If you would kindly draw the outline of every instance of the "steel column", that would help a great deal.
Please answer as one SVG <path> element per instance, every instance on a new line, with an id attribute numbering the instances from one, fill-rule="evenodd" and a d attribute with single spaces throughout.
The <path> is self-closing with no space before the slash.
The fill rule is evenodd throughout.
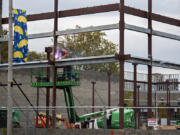
<path id="1" fill-rule="evenodd" d="M 138 98 L 137 106 L 140 107 L 140 98 L 139 100 L 140 94 L 140 86 L 137 86 L 137 94 L 138 92 L 137 97 L 138 95 L 137 100 Z M 140 121 L 141 109 L 138 109 L 138 122 L 137 129 L 139 129 Z"/>
<path id="2" fill-rule="evenodd" d="M 134 113 L 136 125 L 135 128 L 137 128 L 137 116 L 136 118 L 137 114 L 137 108 L 136 110 L 137 104 L 137 64 L 134 63 L 133 66 L 134 64 L 134 86 L 133 99 L 133 105 L 135 108 L 134 109 L 135 115 Z"/>
<path id="3" fill-rule="evenodd" d="M 152 0 L 148 0 L 148 27 L 150 30 L 150 34 L 148 34 L 148 56 L 151 61 L 152 61 Z M 151 107 L 152 107 L 152 65 L 148 65 L 148 94 L 147 92 L 148 96 L 147 94 L 148 98 L 148 105 L 146 106 Z M 151 118 L 152 116 L 152 109 L 150 108 L 148 108 L 148 118 Z"/>
<path id="4" fill-rule="evenodd" d="M 36 127 L 38 124 L 38 119 L 39 113 L 38 109 L 39 105 L 39 88 L 37 86 L 37 90 L 36 103 L 37 108 L 36 113 Z"/>
<path id="5" fill-rule="evenodd" d="M 92 113 L 94 113 L 94 109 L 95 101 L 94 95 L 95 96 L 94 94 L 95 90 L 95 86 L 96 82 L 92 81 L 94 82 L 90 82 L 92 83 Z"/>
<path id="6" fill-rule="evenodd" d="M 167 91 L 166 96 L 167 96 L 166 107 L 170 107 L 169 106 L 169 102 L 170 104 L 169 97 L 169 83 L 170 82 L 166 81 L 166 93 Z M 170 116 L 169 112 L 169 109 L 167 108 L 167 125 L 170 125 L 170 119 L 169 114 Z"/>
<path id="7" fill-rule="evenodd" d="M 124 20 L 124 0 L 120 0 L 120 10 L 119 8 L 120 14 L 120 19 L 119 26 L 120 24 L 119 29 L 120 34 L 119 41 L 119 56 L 123 57 L 124 58 L 124 31 L 125 27 L 124 23 L 125 25 Z M 121 60 L 119 59 L 120 68 L 119 79 L 119 105 L 120 107 L 124 107 L 124 59 Z M 123 129 L 124 127 L 124 108 L 120 108 L 119 111 L 119 123 L 120 129 Z"/>
<path id="8" fill-rule="evenodd" d="M 94 82 L 90 82 L 92 83 L 92 113 L 94 113 L 95 99 L 95 93 L 94 95 L 95 90 L 95 86 L 96 82 L 92 81 Z M 94 129 L 94 122 L 93 120 L 92 128 Z"/>
<path id="9" fill-rule="evenodd" d="M 170 99 L 171 94 L 170 93 L 171 91 L 168 87 L 169 95 L 169 107 L 171 107 L 171 97 Z M 168 110 L 169 121 L 169 125 L 170 125 L 171 115 L 171 109 Z"/>
<path id="10" fill-rule="evenodd" d="M 156 109 L 157 105 L 157 94 L 155 90 L 154 97 L 154 99 L 155 103 L 154 101 L 155 111 L 155 118 L 157 118 L 157 107 Z"/>
<path id="11" fill-rule="evenodd" d="M 53 61 L 54 61 L 53 68 L 53 98 L 52 96 L 53 100 L 52 106 L 55 107 L 56 107 L 56 76 L 57 72 L 56 69 L 57 71 L 55 64 L 55 55 L 57 44 L 57 38 L 58 38 L 56 34 L 56 32 L 58 29 L 58 0 L 54 0 L 54 37 L 53 35 L 54 39 L 54 46 Z M 55 128 L 56 124 L 55 126 L 56 115 L 55 108 L 52 112 L 52 119 L 53 117 L 52 122 L 53 128 Z"/>
<path id="12" fill-rule="evenodd" d="M 108 106 L 111 106 L 111 72 L 106 73 L 108 74 Z"/>
<path id="13" fill-rule="evenodd" d="M 49 128 L 49 119 L 50 121 L 49 116 L 49 111 L 50 97 L 50 89 L 48 86 L 46 89 L 46 120 L 47 118 L 46 124 L 46 128 Z M 47 53 L 47 58 L 49 64 L 51 60 L 50 59 L 50 55 L 52 51 L 52 48 L 47 48 L 49 47 L 45 48 L 45 52 Z M 51 81 L 50 80 L 50 67 L 47 67 L 46 71 L 47 69 L 47 82 Z"/>

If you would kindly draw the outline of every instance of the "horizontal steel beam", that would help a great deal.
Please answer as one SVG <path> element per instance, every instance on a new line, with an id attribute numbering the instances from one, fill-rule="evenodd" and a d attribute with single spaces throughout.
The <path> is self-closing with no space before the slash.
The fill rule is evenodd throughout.
<path id="1" fill-rule="evenodd" d="M 52 37 L 53 36 L 53 32 L 48 32 L 44 33 L 30 34 L 28 35 L 28 39 L 34 39 L 43 38 Z M 6 37 L 1 37 L 0 40 L 0 42 L 7 42 L 8 40 L 8 36 L 4 36 Z M 13 40 L 14 40 L 14 39 L 13 38 Z"/>
<path id="2" fill-rule="evenodd" d="M 28 37 L 28 39 L 33 39 L 42 38 L 53 37 L 53 32 L 48 32 L 44 33 L 30 34 Z"/>
<path id="3" fill-rule="evenodd" d="M 78 65 L 95 64 L 105 63 L 114 62 L 118 62 L 115 58 L 115 56 L 113 55 L 108 55 L 106 56 L 94 56 L 88 57 L 72 58 L 60 60 L 56 61 L 56 66 L 61 66 L 74 65 Z M 126 61 L 126 62 L 131 63 L 135 63 L 143 65 L 153 65 L 151 66 L 166 68 L 180 70 L 180 64 L 167 62 L 159 60 L 153 60 L 151 63 L 150 59 L 146 58 L 135 57 L 131 57 L 131 59 L 127 60 Z M 13 64 L 13 69 L 33 68 L 44 67 L 50 67 L 50 65 L 48 65 L 47 61 L 34 61 L 36 62 L 31 62 L 23 63 Z M 7 64 L 0 64 L 0 70 L 7 70 Z"/>
<path id="4" fill-rule="evenodd" d="M 119 11 L 119 3 L 117 3 L 115 4 L 102 5 L 98 6 L 84 8 L 74 9 L 69 10 L 59 11 L 59 17 L 61 18 L 65 17 L 69 17 L 83 15 L 93 14 L 100 13 L 115 11 Z M 180 26 L 180 20 L 164 16 L 158 14 L 152 13 L 152 20 L 168 24 L 178 26 Z M 53 19 L 54 18 L 54 14 L 53 12 L 49 12 L 47 13 L 36 14 L 28 15 L 27 17 L 28 21 L 33 21 L 49 19 Z M 144 18 L 148 18 L 148 12 L 146 11 L 141 10 L 134 8 L 126 6 L 123 8 L 125 9 L 125 13 L 136 16 Z M 2 24 L 8 24 L 8 18 L 3 18 L 2 20 Z"/>
<path id="5" fill-rule="evenodd" d="M 119 24 L 112 24 L 108 25 L 104 25 L 100 26 L 89 27 L 77 29 L 68 29 L 70 30 L 60 31 L 59 31 L 55 33 L 59 36 L 71 34 L 76 34 L 89 32 L 98 31 L 102 31 L 109 30 L 118 29 L 119 28 Z"/>
<path id="6" fill-rule="evenodd" d="M 100 31 L 110 30 L 119 29 L 119 24 L 109 24 L 111 25 L 106 25 L 98 26 L 83 28 L 77 29 L 73 29 L 62 31 L 58 31 L 56 34 L 59 36 L 71 34 L 76 34 L 83 33 L 87 32 Z M 171 33 L 162 32 L 154 30 L 152 30 L 152 35 L 157 36 L 158 36 L 171 39 L 180 41 L 180 37 L 179 35 L 169 34 Z M 150 34 L 150 29 L 145 28 L 133 25 L 127 24 L 125 24 L 125 29 L 138 32 L 148 34 Z"/>
<path id="7" fill-rule="evenodd" d="M 83 28 L 77 29 L 71 29 L 62 31 L 58 31 L 55 33 L 59 36 L 71 34 L 76 34 L 90 32 L 97 31 L 101 31 L 110 30 L 119 29 L 119 24 L 109 24 L 111 25 L 106 25 L 90 27 Z M 152 35 L 162 37 L 171 39 L 180 41 L 180 36 L 178 35 L 176 35 L 164 32 L 153 30 L 152 31 Z M 134 31 L 142 33 L 149 34 L 150 32 L 150 30 L 146 28 L 141 27 L 133 25 L 125 24 L 125 28 L 128 30 Z M 51 37 L 53 36 L 53 32 L 48 32 L 44 33 L 31 34 L 27 37 L 30 39 L 43 38 Z M 4 38 L 0 38 L 0 42 L 3 42 L 8 41 L 8 38 L 6 37 Z"/>
<path id="8" fill-rule="evenodd" d="M 162 32 L 154 30 L 152 30 L 152 35 L 153 35 L 157 36 L 171 39 L 180 41 L 180 36 L 179 35 L 169 34 L 171 33 Z"/>

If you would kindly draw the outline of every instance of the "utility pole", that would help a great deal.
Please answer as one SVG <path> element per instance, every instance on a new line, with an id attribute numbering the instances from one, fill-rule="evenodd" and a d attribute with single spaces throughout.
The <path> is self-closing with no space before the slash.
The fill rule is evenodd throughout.
<path id="1" fill-rule="evenodd" d="M 12 0 L 9 0 L 9 33 L 8 48 L 8 108 L 7 123 L 7 135 L 12 135 L 12 90 L 13 84 L 12 86 L 13 82 L 13 75 L 12 62 L 13 54 L 12 56 L 13 52 L 13 35 L 12 31 L 13 33 L 12 29 L 13 30 L 12 26 L 13 22 L 12 13 L 12 6 L 13 8 L 12 3 L 13 3 Z"/>

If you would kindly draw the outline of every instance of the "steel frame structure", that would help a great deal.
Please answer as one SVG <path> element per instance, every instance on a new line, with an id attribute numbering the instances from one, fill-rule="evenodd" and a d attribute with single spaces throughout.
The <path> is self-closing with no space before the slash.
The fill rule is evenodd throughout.
<path id="1" fill-rule="evenodd" d="M 124 62 L 128 62 L 133 63 L 147 65 L 148 67 L 148 108 L 149 106 L 148 113 L 148 118 L 151 118 L 152 110 L 151 111 L 152 103 L 152 66 L 168 68 L 180 70 L 180 64 L 179 64 L 157 60 L 154 60 L 152 54 L 152 35 L 163 37 L 175 40 L 180 41 L 180 35 L 176 35 L 168 33 L 152 30 L 152 21 L 155 21 L 180 27 L 180 20 L 164 16 L 158 14 L 152 13 L 152 0 L 148 0 L 148 11 L 145 11 L 125 6 L 124 4 L 124 0 L 120 0 L 120 3 L 104 5 L 84 8 L 75 9 L 60 11 L 58 11 L 58 0 L 54 0 L 54 12 L 43 13 L 39 14 L 28 15 L 28 21 L 33 21 L 49 19 L 54 19 L 54 31 L 52 32 L 35 34 L 29 35 L 29 39 L 41 38 L 50 37 L 54 36 L 54 47 L 56 48 L 58 36 L 69 34 L 76 34 L 84 32 L 89 32 L 93 31 L 106 30 L 119 29 L 120 34 L 120 38 L 119 47 L 120 51 L 118 57 L 113 56 L 115 55 L 107 56 L 102 56 L 82 58 L 74 58 L 65 60 L 57 61 L 54 59 L 54 64 L 49 66 L 47 61 L 27 63 L 28 64 L 13 64 L 14 69 L 23 68 L 49 67 L 53 67 L 54 71 L 54 82 L 56 82 L 55 75 L 57 65 L 59 66 L 79 64 L 88 64 L 109 62 L 113 62 L 118 60 L 120 64 L 119 85 L 119 93 L 120 117 L 120 128 L 123 128 L 123 111 L 124 101 Z M 58 18 L 68 17 L 75 16 L 92 14 L 99 13 L 111 12 L 112 11 L 120 11 L 120 19 L 119 24 L 106 25 L 102 26 L 93 27 L 89 28 L 75 29 L 63 31 L 58 31 Z M 148 35 L 148 58 L 144 58 L 132 57 L 130 59 L 126 59 L 126 55 L 124 53 L 124 31 L 125 29 L 143 33 Z M 143 18 L 148 19 L 148 28 L 144 28 L 132 25 L 125 24 L 124 19 L 124 13 Z M 53 102 L 52 106 L 56 106 L 56 83 L 54 83 L 53 90 Z M 8 69 L 6 64 L 5 64 L 0 65 L 0 70 Z M 2 24 L 8 24 L 8 18 L 2 18 Z M 6 41 L 9 39 L 6 37 L 4 38 L 0 38 L 0 42 Z M 53 111 L 53 116 L 55 116 L 55 111 Z M 136 71 L 136 68 L 133 69 Z"/>

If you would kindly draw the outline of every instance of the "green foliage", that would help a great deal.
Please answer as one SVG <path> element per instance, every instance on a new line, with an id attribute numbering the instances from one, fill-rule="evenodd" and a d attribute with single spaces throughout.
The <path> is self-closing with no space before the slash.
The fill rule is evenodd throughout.
<path id="1" fill-rule="evenodd" d="M 126 98 L 124 99 L 131 99 L 133 93 L 129 91 L 125 91 L 124 93 L 125 93 L 124 97 Z M 132 107 L 134 105 L 128 100 L 124 101 L 124 102 L 127 106 L 128 107 Z"/>
<path id="2" fill-rule="evenodd" d="M 1 57 L 1 61 L 0 59 L 1 63 L 7 63 L 8 61 L 8 42 L 0 42 L 0 47 Z M 44 53 L 38 53 L 34 51 L 29 51 L 28 54 L 28 61 L 43 60 L 47 59 L 46 58 L 46 54 Z M 7 35 L 8 31 L 7 30 L 3 30 L 3 34 L 1 35 Z"/>
<path id="3" fill-rule="evenodd" d="M 113 55 L 117 53 L 117 45 L 105 39 L 106 34 L 104 32 L 98 31 L 96 32 L 92 32 L 77 34 L 71 35 L 67 35 L 60 39 L 59 42 L 59 46 L 62 47 L 67 48 L 72 53 L 72 57 L 81 57 L 96 56 L 109 55 Z M 118 73 L 118 63 L 105 63 L 103 64 L 98 64 L 88 65 L 84 65 L 83 68 L 85 70 L 92 70 L 101 72 L 105 72 L 109 71 L 113 73 Z M 81 28 L 80 26 L 76 26 L 77 28 Z"/>
<path id="4" fill-rule="evenodd" d="M 46 54 L 44 53 L 38 53 L 34 51 L 29 51 L 28 54 L 28 61 L 33 61 L 46 60 Z"/>
<path id="5" fill-rule="evenodd" d="M 1 49 L 0 47 L 1 55 L 1 63 L 7 63 L 8 59 L 8 44 L 7 46 L 8 42 L 2 42 L 0 43 Z"/>
<path id="6" fill-rule="evenodd" d="M 163 118 L 167 118 L 167 109 L 163 108 L 159 108 L 161 109 L 158 109 L 158 113 L 159 119 Z M 165 104 L 163 103 L 161 103 L 160 102 L 159 107 L 165 107 Z"/>
<path id="7" fill-rule="evenodd" d="M 0 42 L 0 52 L 1 58 L 0 62 L 3 63 L 7 63 L 8 59 L 8 42 Z M 7 35 L 8 31 L 7 33 L 7 30 L 3 30 L 3 31 L 2 35 L 5 36 L 3 35 Z"/>

